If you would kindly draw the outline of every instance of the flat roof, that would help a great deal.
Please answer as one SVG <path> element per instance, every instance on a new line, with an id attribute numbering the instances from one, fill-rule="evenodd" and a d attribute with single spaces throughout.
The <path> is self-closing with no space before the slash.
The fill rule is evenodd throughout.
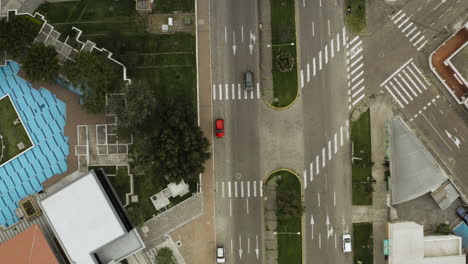
<path id="1" fill-rule="evenodd" d="M 59 263 L 48 243 L 43 233 L 38 225 L 34 225 L 2 244 L 0 244 L 0 259 L 2 263 L 29 264 L 59 264 Z"/>
<path id="2" fill-rule="evenodd" d="M 40 203 L 63 247 L 71 261 L 81 264 L 95 264 L 92 253 L 114 240 L 126 234 L 126 230 L 116 213 L 105 192 L 102 188 L 94 172 L 90 171 L 63 188 L 42 200 Z"/>

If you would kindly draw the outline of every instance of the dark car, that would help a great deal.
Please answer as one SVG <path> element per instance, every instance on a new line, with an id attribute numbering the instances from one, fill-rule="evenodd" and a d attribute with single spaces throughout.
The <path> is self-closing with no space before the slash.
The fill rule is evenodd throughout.
<path id="1" fill-rule="evenodd" d="M 464 219 L 464 218 L 468 213 L 466 209 L 463 207 L 461 206 L 456 209 L 456 213 L 460 218 Z"/>
<path id="2" fill-rule="evenodd" d="M 216 137 L 220 138 L 224 137 L 224 120 L 222 119 L 217 119 L 215 122 L 215 133 Z"/>
<path id="3" fill-rule="evenodd" d="M 244 73 L 244 87 L 246 91 L 253 91 L 254 87 L 254 80 L 253 73 L 250 71 L 248 71 Z"/>

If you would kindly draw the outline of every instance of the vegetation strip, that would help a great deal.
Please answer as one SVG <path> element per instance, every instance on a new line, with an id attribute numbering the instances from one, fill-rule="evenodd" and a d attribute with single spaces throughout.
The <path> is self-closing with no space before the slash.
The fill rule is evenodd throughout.
<path id="1" fill-rule="evenodd" d="M 354 263 L 358 263 L 373 264 L 373 227 L 372 223 L 354 223 L 353 225 L 354 257 Z"/>
<path id="2" fill-rule="evenodd" d="M 366 0 L 346 0 L 345 3 L 346 12 L 346 16 L 345 20 L 348 27 L 351 31 L 357 34 L 362 33 L 365 29 L 367 25 L 366 22 L 367 18 L 366 13 Z"/>
<path id="3" fill-rule="evenodd" d="M 352 183 L 352 201 L 353 205 L 372 205 L 372 194 L 373 188 L 372 184 L 373 180 L 372 175 L 372 168 L 373 164 L 372 160 L 371 151 L 370 111 L 368 110 L 361 114 L 358 120 L 352 122 L 351 127 L 351 138 L 353 146 Z"/>
<path id="4" fill-rule="evenodd" d="M 277 222 L 276 235 L 278 243 L 278 264 L 298 264 L 302 263 L 302 245 L 301 222 L 302 215 L 304 210 L 302 202 L 301 189 L 301 185 L 297 176 L 290 172 L 285 170 L 281 170 L 272 174 L 267 181 L 276 180 L 276 205 L 277 209 L 276 213 L 277 217 Z"/>
<path id="5" fill-rule="evenodd" d="M 298 92 L 297 62 L 296 45 L 295 12 L 295 4 L 293 0 L 270 0 L 271 12 L 271 37 L 272 63 L 273 85 L 273 99 L 272 106 L 280 108 L 286 107 L 293 103 L 297 96 Z"/>

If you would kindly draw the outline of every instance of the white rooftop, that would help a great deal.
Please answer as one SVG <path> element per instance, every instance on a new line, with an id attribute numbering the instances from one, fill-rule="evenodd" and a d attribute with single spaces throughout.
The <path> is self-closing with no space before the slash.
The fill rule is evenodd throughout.
<path id="1" fill-rule="evenodd" d="M 101 247 L 127 233 L 124 227 L 117 216 L 112 205 L 93 172 L 89 173 L 79 178 L 55 193 L 42 200 L 40 203 L 63 247 L 71 260 L 77 264 L 96 264 L 91 254 Z"/>
<path id="2" fill-rule="evenodd" d="M 390 245 L 389 264 L 465 264 L 467 258 L 462 253 L 461 238 L 453 235 L 435 236 L 428 236 L 424 237 L 423 226 L 412 222 L 389 223 L 389 239 Z"/>

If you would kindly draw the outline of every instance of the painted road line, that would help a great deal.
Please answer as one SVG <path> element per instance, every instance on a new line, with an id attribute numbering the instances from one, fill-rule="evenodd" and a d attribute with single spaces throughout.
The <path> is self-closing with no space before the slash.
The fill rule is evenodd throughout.
<path id="1" fill-rule="evenodd" d="M 258 81 L 257 84 L 257 99 L 260 99 L 260 85 Z"/>
<path id="2" fill-rule="evenodd" d="M 237 183 L 239 182 L 235 181 L 234 184 L 234 197 L 236 197 L 237 199 L 238 195 L 238 186 L 237 188 L 238 184 Z"/>
<path id="3" fill-rule="evenodd" d="M 399 72 L 398 76 L 400 79 L 410 90 L 414 95 L 415 97 L 419 95 L 413 90 L 412 86 L 410 86 L 408 82 L 402 77 L 400 73 Z"/>
<path id="4" fill-rule="evenodd" d="M 225 186 L 224 182 L 221 183 L 222 189 L 222 198 L 225 198 Z"/>
<path id="5" fill-rule="evenodd" d="M 353 82 L 360 77 L 361 77 L 362 74 L 363 76 L 364 71 L 363 70 L 361 71 L 351 79 L 351 83 L 355 83 Z"/>
<path id="6" fill-rule="evenodd" d="M 232 90 L 231 88 L 232 92 L 232 99 L 236 99 L 235 96 L 235 84 L 232 84 Z"/>
<path id="7" fill-rule="evenodd" d="M 307 83 L 310 82 L 310 65 L 308 62 L 307 67 Z"/>
<path id="8" fill-rule="evenodd" d="M 322 0 L 319 0 L 319 6 L 322 7 Z"/>
<path id="9" fill-rule="evenodd" d="M 331 140 L 329 140 L 328 143 L 328 160 L 331 160 L 332 155 L 331 146 Z"/>
<path id="10" fill-rule="evenodd" d="M 387 85 L 385 85 L 385 89 L 388 91 L 395 101 L 399 104 L 401 108 L 404 108 L 403 104 L 402 104 L 392 91 Z"/>
<path id="11" fill-rule="evenodd" d="M 415 46 L 421 41 L 424 39 L 424 35 L 422 35 L 421 38 L 420 38 L 414 43 L 412 44 Z"/>
<path id="12" fill-rule="evenodd" d="M 405 37 L 409 37 L 412 33 L 412 32 L 416 30 L 417 28 L 415 25 L 405 36 Z"/>
<path id="13" fill-rule="evenodd" d="M 317 203 L 319 208 L 320 208 L 321 202 L 320 196 L 320 192 L 318 192 L 317 195 Z"/>
<path id="14" fill-rule="evenodd" d="M 225 43 L 227 43 L 227 28 L 225 25 L 224 31 Z"/>
<path id="15" fill-rule="evenodd" d="M 352 70 L 351 75 L 354 75 L 357 71 L 363 67 L 363 63 L 360 64 Z"/>
<path id="16" fill-rule="evenodd" d="M 335 57 L 334 56 L 334 41 L 335 40 L 331 39 L 331 58 Z"/>
<path id="17" fill-rule="evenodd" d="M 424 89 L 425 90 L 427 90 L 427 88 L 422 82 L 419 78 L 413 71 L 411 68 L 411 67 L 406 68 L 408 69 L 413 76 L 417 81 Z"/>
<path id="18" fill-rule="evenodd" d="M 312 183 L 313 179 L 313 162 L 311 162 L 309 166 L 310 176 L 310 180 Z"/>
<path id="19" fill-rule="evenodd" d="M 313 61 L 313 76 L 317 75 L 316 74 L 316 60 L 314 56 Z"/>
<path id="20" fill-rule="evenodd" d="M 323 69 L 322 68 L 322 52 L 320 49 L 319 54 L 319 70 Z"/>
<path id="21" fill-rule="evenodd" d="M 328 64 L 328 45 L 325 45 L 325 64 Z"/>
<path id="22" fill-rule="evenodd" d="M 343 146 L 344 142 L 343 131 L 343 126 L 340 126 L 340 146 Z"/>
<path id="23" fill-rule="evenodd" d="M 331 32 L 330 24 L 330 20 L 328 18 L 328 36 L 330 36 Z"/>
<path id="24" fill-rule="evenodd" d="M 402 10 L 399 10 L 396 14 L 391 17 L 392 20 L 402 12 Z"/>
<path id="25" fill-rule="evenodd" d="M 230 206 L 230 215 L 232 218 L 232 199 L 229 200 Z"/>
<path id="26" fill-rule="evenodd" d="M 304 189 L 308 188 L 307 187 L 307 170 L 304 170 L 303 175 L 303 181 Z"/>
<path id="27" fill-rule="evenodd" d="M 421 31 L 418 31 L 417 33 L 410 38 L 410 42 L 412 42 L 417 36 L 421 34 Z"/>
<path id="28" fill-rule="evenodd" d="M 361 88 L 352 94 L 352 98 L 356 97 L 356 96 L 362 92 L 365 88 L 364 84 Z"/>
<path id="29" fill-rule="evenodd" d="M 229 85 L 227 84 L 225 84 L 225 94 L 226 100 L 229 100 L 229 90 L 228 92 L 229 88 Z"/>
<path id="30" fill-rule="evenodd" d="M 247 92 L 244 88 L 244 99 L 247 99 Z"/>
<path id="31" fill-rule="evenodd" d="M 362 95 L 351 104 L 354 106 L 365 97 L 365 94 L 360 94 Z"/>
<path id="32" fill-rule="evenodd" d="M 320 167 L 319 164 L 320 164 L 319 161 L 319 155 L 317 155 L 316 158 L 316 175 L 319 175 L 320 168 L 318 167 Z"/>
<path id="33" fill-rule="evenodd" d="M 216 85 L 213 84 L 213 89 L 212 87 L 213 93 L 213 100 L 216 100 Z"/>
<path id="34" fill-rule="evenodd" d="M 415 23 L 411 22 L 402 30 L 402 34 L 403 33 L 408 29 Z"/>
<path id="35" fill-rule="evenodd" d="M 357 36 L 353 38 L 349 43 L 349 45 L 351 45 L 358 40 L 359 40 L 359 36 Z"/>
<path id="36" fill-rule="evenodd" d="M 400 89 L 404 90 L 403 91 L 407 96 L 410 100 L 411 101 L 413 101 L 413 98 L 412 97 L 408 92 L 401 84 L 396 77 L 395 79 L 394 77 L 394 80 Z"/>
<path id="37" fill-rule="evenodd" d="M 222 91 L 222 84 L 219 84 L 219 88 L 218 86 L 219 90 L 219 96 L 220 100 L 223 100 Z"/>
<path id="38" fill-rule="evenodd" d="M 412 62 L 411 64 L 416 70 L 420 75 L 421 77 L 425 76 L 423 74 L 416 65 Z M 424 78 L 423 78 L 425 82 L 429 85 L 431 84 Z M 426 87 L 425 89 L 427 89 Z"/>
<path id="39" fill-rule="evenodd" d="M 346 29 L 347 28 L 343 27 L 342 32 L 342 43 L 343 45 L 341 46 L 345 47 L 346 43 Z"/>
<path id="40" fill-rule="evenodd" d="M 336 154 L 338 149 L 337 148 L 337 133 L 335 133 L 334 136 L 334 153 Z"/>
<path id="41" fill-rule="evenodd" d="M 359 53 L 361 53 L 363 49 L 361 49 L 363 48 L 359 46 L 353 54 L 351 54 L 350 60 L 353 60 L 355 56 L 356 57 Z"/>
<path id="42" fill-rule="evenodd" d="M 336 205 L 336 193 L 334 190 L 333 195 L 333 203 L 335 207 Z"/>
<path id="43" fill-rule="evenodd" d="M 257 191 L 256 193 L 257 187 L 256 189 L 257 182 L 255 181 L 253 181 L 253 187 L 254 193 L 253 197 L 257 197 Z"/>
<path id="44" fill-rule="evenodd" d="M 304 86 L 304 74 L 302 69 L 300 72 L 300 73 L 301 88 L 305 87 Z"/>
<path id="45" fill-rule="evenodd" d="M 247 197 L 250 197 L 250 181 L 247 181 Z"/>
<path id="46" fill-rule="evenodd" d="M 356 88 L 364 82 L 364 78 L 361 79 L 356 83 L 352 86 L 351 91 L 355 90 Z"/>
<path id="47" fill-rule="evenodd" d="M 251 99 L 255 98 L 254 97 L 254 91 L 251 91 L 250 94 L 251 95 L 250 98 Z"/>
<path id="48" fill-rule="evenodd" d="M 249 200 L 247 197 L 246 202 L 246 214 L 249 215 Z"/>
<path id="49" fill-rule="evenodd" d="M 241 96 L 241 84 L 238 84 L 238 99 L 242 99 Z"/>
<path id="50" fill-rule="evenodd" d="M 393 73 L 386 79 L 380 84 L 380 88 L 381 87 L 394 77 L 396 74 L 409 64 L 413 59 L 411 58 L 406 62 L 398 69 Z"/>
<path id="51" fill-rule="evenodd" d="M 402 70 L 403 73 L 406 77 L 413 85 L 413 87 L 414 87 L 420 92 L 418 93 L 422 93 L 422 91 L 414 81 L 407 73 L 405 69 Z"/>
<path id="52" fill-rule="evenodd" d="M 349 134 L 350 136 L 349 131 L 350 133 L 349 128 L 349 120 L 346 120 L 346 131 L 347 139 L 349 139 Z"/>
<path id="53" fill-rule="evenodd" d="M 259 183 L 259 185 L 260 197 L 263 197 L 263 185 L 261 180 Z"/>
<path id="54" fill-rule="evenodd" d="M 361 55 L 351 63 L 350 67 L 353 67 L 359 62 L 363 59 L 363 55 Z"/>
<path id="55" fill-rule="evenodd" d="M 244 182 L 242 181 L 240 182 L 241 186 L 241 197 L 244 197 Z"/>
<path id="56" fill-rule="evenodd" d="M 320 250 L 321 248 L 321 233 L 319 233 L 319 241 L 318 244 Z"/>
<path id="57" fill-rule="evenodd" d="M 315 34 L 315 24 L 312 20 L 312 35 L 314 38 Z"/>
<path id="58" fill-rule="evenodd" d="M 396 24 L 407 15 L 404 13 L 402 13 L 402 14 L 398 19 L 394 20 L 395 25 Z"/>
<path id="59" fill-rule="evenodd" d="M 228 197 L 231 198 L 231 183 L 229 180 L 228 185 Z"/>
<path id="60" fill-rule="evenodd" d="M 425 40 L 417 49 L 417 51 L 421 50 L 428 42 L 428 40 Z"/>
<path id="61" fill-rule="evenodd" d="M 409 16 L 404 20 L 403 19 L 402 23 L 401 23 L 396 27 L 400 28 L 406 23 L 408 22 L 411 16 Z"/>
<path id="62" fill-rule="evenodd" d="M 326 164 L 326 151 L 325 147 L 323 147 L 322 152 L 322 168 L 324 168 Z"/>
<path id="63" fill-rule="evenodd" d="M 340 34 L 338 33 L 337 33 L 336 40 L 337 52 L 341 51 L 340 50 L 340 40 L 339 42 L 340 38 Z"/>
<path id="64" fill-rule="evenodd" d="M 393 82 L 390 81 L 389 83 L 390 85 L 393 89 L 393 90 L 397 92 L 397 93 L 403 101 L 407 104 L 409 104 L 408 102 L 396 87 L 393 83 Z"/>
<path id="65" fill-rule="evenodd" d="M 241 26 L 241 41 L 244 42 L 244 28 L 245 27 Z"/>

